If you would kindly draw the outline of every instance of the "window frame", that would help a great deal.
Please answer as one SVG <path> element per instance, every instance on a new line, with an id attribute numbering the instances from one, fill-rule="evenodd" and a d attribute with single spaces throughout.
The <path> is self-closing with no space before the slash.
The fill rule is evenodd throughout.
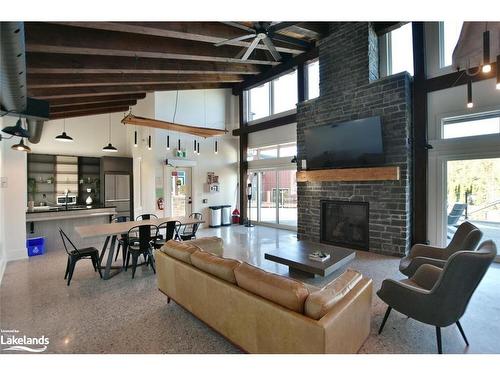
<path id="1" fill-rule="evenodd" d="M 304 95 L 305 101 L 312 100 L 316 99 L 316 98 L 320 97 L 321 94 L 320 89 L 320 76 L 319 57 L 317 57 L 304 63 Z M 318 62 L 318 96 L 317 96 L 313 98 L 310 97 L 309 86 L 309 65 L 315 63 Z M 300 79 L 300 77 L 297 78 Z"/>
<path id="2" fill-rule="evenodd" d="M 460 140 L 464 141 L 472 139 L 482 139 L 479 137 L 500 137 L 500 133 L 491 133 L 475 135 L 460 137 L 448 138 L 444 138 L 444 126 L 447 124 L 456 124 L 465 122 L 476 121 L 493 118 L 500 118 L 500 108 L 499 110 L 495 110 L 479 112 L 475 113 L 456 116 L 442 117 L 439 123 L 439 130 L 438 139 L 445 142 L 448 141 L 453 141 Z"/>

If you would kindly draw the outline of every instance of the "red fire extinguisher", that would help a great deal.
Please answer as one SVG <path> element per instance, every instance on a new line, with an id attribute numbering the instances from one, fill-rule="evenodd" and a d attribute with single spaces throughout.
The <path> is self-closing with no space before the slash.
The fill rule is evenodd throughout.
<path id="1" fill-rule="evenodd" d="M 232 223 L 235 224 L 239 224 L 240 222 L 240 213 L 238 209 L 236 208 L 235 208 L 232 213 Z"/>

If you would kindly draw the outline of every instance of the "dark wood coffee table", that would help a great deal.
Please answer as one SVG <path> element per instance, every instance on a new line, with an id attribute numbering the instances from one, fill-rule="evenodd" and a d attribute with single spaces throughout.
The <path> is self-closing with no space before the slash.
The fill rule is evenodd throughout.
<path id="1" fill-rule="evenodd" d="M 327 246 L 320 244 L 310 244 L 306 246 L 301 246 L 297 249 L 279 249 L 265 254 L 265 259 L 289 266 L 290 273 L 296 273 L 313 278 L 317 275 L 325 277 L 347 264 L 355 259 L 356 254 L 354 250 L 338 247 Z M 330 259 L 324 262 L 309 260 L 308 254 L 318 250 L 330 254 Z"/>

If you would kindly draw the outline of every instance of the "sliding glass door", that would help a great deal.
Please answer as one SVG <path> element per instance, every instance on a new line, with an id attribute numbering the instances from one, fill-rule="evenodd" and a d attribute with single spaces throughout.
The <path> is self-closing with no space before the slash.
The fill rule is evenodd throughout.
<path id="1" fill-rule="evenodd" d="M 251 176 L 252 186 L 254 187 L 251 205 L 251 219 L 260 223 L 289 228 L 295 228 L 297 225 L 297 194 L 296 173 L 296 169 L 272 169 L 260 171 L 252 171 Z"/>

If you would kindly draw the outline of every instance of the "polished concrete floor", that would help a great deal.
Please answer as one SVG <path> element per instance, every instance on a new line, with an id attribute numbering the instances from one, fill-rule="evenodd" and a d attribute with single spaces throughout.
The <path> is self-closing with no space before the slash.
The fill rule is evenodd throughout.
<path id="1" fill-rule="evenodd" d="M 121 273 L 107 281 L 100 280 L 89 262 L 81 261 L 77 266 L 71 285 L 67 287 L 63 279 L 66 260 L 65 251 L 51 251 L 45 255 L 8 263 L 0 289 L 0 330 L 19 330 L 18 335 L 37 336 L 44 335 L 50 339 L 47 352 L 56 353 L 239 353 L 238 349 L 183 309 L 174 303 L 167 305 L 165 296 L 157 290 L 155 277 L 150 269 L 143 267 L 137 271 L 136 278 L 132 280 L 130 271 Z M 445 353 L 500 353 L 500 265 L 494 264 L 478 288 L 461 323 L 470 341 L 470 347 L 465 346 L 456 327 L 452 326 L 443 329 L 443 345 Z M 372 332 L 359 352 L 364 353 L 436 353 L 435 328 L 410 319 L 396 312 L 391 315 L 381 336 L 376 333 L 386 307 L 374 293 L 372 305 Z M 292 248 L 298 246 L 295 233 L 261 226 L 250 228 L 236 226 L 224 228 L 200 230 L 199 236 L 218 235 L 225 241 L 225 256 L 237 258 L 276 273 L 288 274 L 287 268 L 264 259 L 264 252 L 279 248 Z M 374 292 L 378 289 L 385 278 L 402 278 L 398 271 L 399 259 L 360 251 L 349 267 L 356 269 L 374 280 Z M 335 277 L 338 272 L 325 279 L 318 278 L 303 281 L 321 286 Z"/>

